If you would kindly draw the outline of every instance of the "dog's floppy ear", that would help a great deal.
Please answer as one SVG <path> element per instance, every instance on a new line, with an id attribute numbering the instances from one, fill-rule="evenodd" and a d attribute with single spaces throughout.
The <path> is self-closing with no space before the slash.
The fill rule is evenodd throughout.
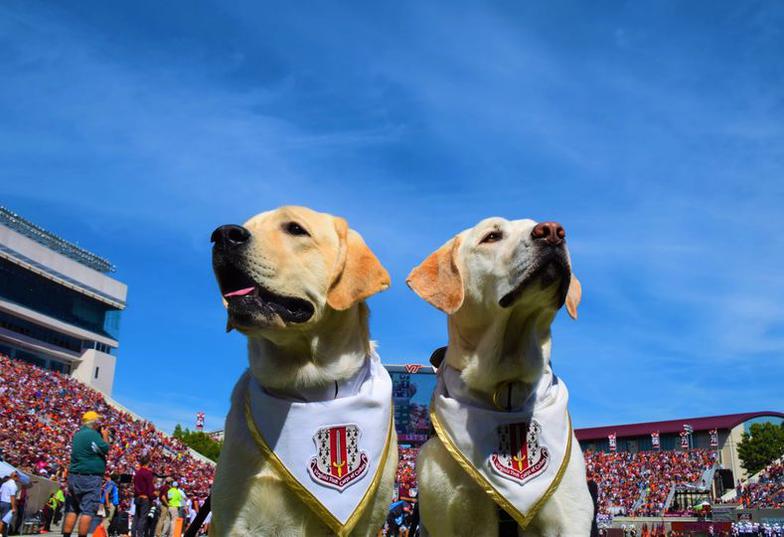
<path id="1" fill-rule="evenodd" d="M 388 273 L 357 232 L 348 228 L 348 224 L 343 218 L 335 217 L 334 221 L 339 240 L 339 249 L 336 266 L 336 270 L 327 296 L 327 302 L 334 310 L 346 310 L 354 304 L 388 288 L 390 284 L 390 277 Z"/>
<path id="2" fill-rule="evenodd" d="M 578 315 L 577 309 L 580 302 L 581 301 L 582 291 L 581 285 L 578 279 L 572 274 L 565 302 L 566 308 L 569 315 L 572 319 L 577 319 Z"/>
<path id="3" fill-rule="evenodd" d="M 460 243 L 460 237 L 456 236 L 434 252 L 419 265 L 412 270 L 406 281 L 409 286 L 416 294 L 429 303 L 447 314 L 453 314 L 460 308 L 464 299 L 464 285 L 456 261 L 456 253 Z"/>

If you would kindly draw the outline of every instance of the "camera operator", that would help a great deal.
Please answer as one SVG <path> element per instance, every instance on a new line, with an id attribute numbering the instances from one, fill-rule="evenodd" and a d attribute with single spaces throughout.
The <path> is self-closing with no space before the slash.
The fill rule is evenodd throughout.
<path id="1" fill-rule="evenodd" d="M 111 440 L 109 428 L 101 428 L 101 417 L 97 412 L 89 411 L 82 415 L 82 427 L 73 435 L 68 480 L 68 491 L 66 499 L 66 515 L 63 525 L 63 537 L 70 537 L 78 518 L 78 537 L 87 537 L 92 517 L 96 515 L 101 499 L 100 492 L 106 468 L 106 458 Z"/>

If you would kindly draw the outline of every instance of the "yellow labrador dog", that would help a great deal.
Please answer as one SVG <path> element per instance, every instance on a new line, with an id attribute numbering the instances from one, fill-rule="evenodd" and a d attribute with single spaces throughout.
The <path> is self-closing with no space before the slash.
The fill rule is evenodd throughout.
<path id="1" fill-rule="evenodd" d="M 423 299 L 448 314 L 448 346 L 438 373 L 438 385 L 431 404 L 431 416 L 437 436 L 428 441 L 419 454 L 417 465 L 421 519 L 431 537 L 495 537 L 505 535 L 580 537 L 589 535 L 594 508 L 587 488 L 584 461 L 568 417 L 566 385 L 553 374 L 550 366 L 551 324 L 562 304 L 575 319 L 582 288 L 573 276 L 563 228 L 557 223 L 489 218 L 455 236 L 411 272 L 406 283 Z"/>
<path id="2" fill-rule="evenodd" d="M 372 348 L 368 331 L 368 308 L 363 300 L 389 287 L 389 275 L 358 234 L 343 219 L 301 207 L 288 206 L 257 215 L 242 225 L 220 226 L 213 234 L 213 267 L 228 314 L 228 330 L 237 329 L 248 337 L 249 369 L 236 384 L 225 428 L 225 442 L 217 467 L 212 496 L 211 536 L 375 536 L 382 526 L 391 499 L 398 452 L 392 419 L 390 379 Z"/>

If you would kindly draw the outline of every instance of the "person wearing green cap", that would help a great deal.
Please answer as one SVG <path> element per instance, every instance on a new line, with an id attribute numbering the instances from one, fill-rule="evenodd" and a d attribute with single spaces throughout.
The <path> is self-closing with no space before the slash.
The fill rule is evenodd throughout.
<path id="1" fill-rule="evenodd" d="M 82 426 L 74 435 L 72 442 L 71 460 L 69 468 L 68 483 L 68 490 L 66 500 L 66 515 L 63 525 L 63 537 L 70 537 L 78 518 L 78 537 L 87 537 L 92 517 L 96 515 L 101 499 L 100 492 L 106 467 L 106 459 L 109 449 L 110 436 L 108 429 L 100 427 L 101 416 L 93 411 L 87 411 L 82 417 Z"/>

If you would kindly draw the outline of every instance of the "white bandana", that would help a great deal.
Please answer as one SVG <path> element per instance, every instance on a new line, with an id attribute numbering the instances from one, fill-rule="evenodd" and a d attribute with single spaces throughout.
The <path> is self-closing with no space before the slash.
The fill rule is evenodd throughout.
<path id="1" fill-rule="evenodd" d="M 335 394 L 346 391 L 352 394 L 333 399 L 311 402 L 295 401 L 270 394 L 252 380 L 249 385 L 246 413 L 249 428 L 261 450 L 280 473 L 287 485 L 339 536 L 348 535 L 377 490 L 387 457 L 392 431 L 392 382 L 376 355 L 371 355 L 357 375 L 339 387 L 335 386 Z"/>
<path id="2" fill-rule="evenodd" d="M 451 455 L 488 495 L 524 528 L 552 493 L 557 489 L 570 457 L 572 433 L 571 423 L 567 410 L 568 392 L 564 382 L 554 376 L 548 367 L 535 390 L 521 408 L 508 412 L 495 410 L 472 396 L 460 377 L 460 373 L 445 365 L 439 370 L 438 383 L 431 404 L 431 418 L 438 436 Z"/>

